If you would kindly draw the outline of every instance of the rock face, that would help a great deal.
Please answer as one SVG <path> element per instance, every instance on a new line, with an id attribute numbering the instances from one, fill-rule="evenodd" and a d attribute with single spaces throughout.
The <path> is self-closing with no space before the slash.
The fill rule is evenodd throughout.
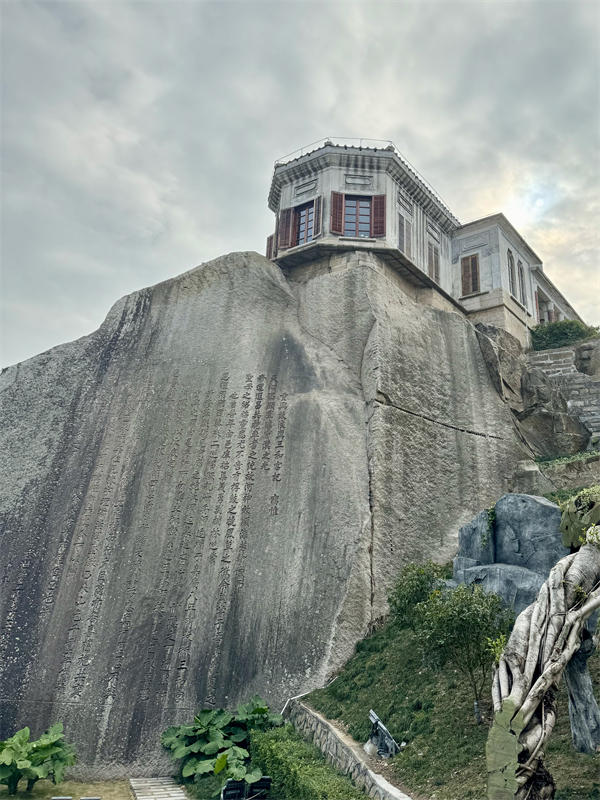
<path id="1" fill-rule="evenodd" d="M 571 410 L 560 386 L 551 380 L 542 369 L 529 367 L 518 340 L 506 331 L 488 325 L 478 324 L 477 329 L 481 348 L 494 384 L 513 412 L 518 429 L 523 439 L 537 456 L 550 457 L 573 454 L 585 449 L 590 439 L 590 431 L 575 409 Z"/>
<path id="2" fill-rule="evenodd" d="M 561 521 L 561 510 L 557 506 L 543 498 L 521 494 L 507 494 L 501 498 L 495 506 L 494 513 L 481 512 L 468 524 L 462 527 L 459 533 L 459 550 L 454 562 L 454 581 L 469 584 L 477 583 L 482 585 L 486 591 L 499 594 L 518 614 L 535 600 L 540 587 L 556 562 L 570 552 L 563 546 L 560 529 Z"/>
<path id="3" fill-rule="evenodd" d="M 510 413 L 492 384 L 472 326 L 460 315 L 414 303 L 384 264 L 348 255 L 335 273 L 325 270 L 300 283 L 284 276 L 275 264 L 252 252 L 226 256 L 117 302 L 98 332 L 5 370 L 1 380 L 1 571 L 0 737 L 27 723 L 35 734 L 59 719 L 80 752 L 81 771 L 89 775 L 150 774 L 167 766 L 157 739 L 167 724 L 185 721 L 202 705 L 231 705 L 257 691 L 277 707 L 286 697 L 317 686 L 350 655 L 355 642 L 385 610 L 388 585 L 405 561 L 432 557 L 444 562 L 456 551 L 456 529 L 510 486 L 512 465 L 527 457 L 515 433 Z"/>

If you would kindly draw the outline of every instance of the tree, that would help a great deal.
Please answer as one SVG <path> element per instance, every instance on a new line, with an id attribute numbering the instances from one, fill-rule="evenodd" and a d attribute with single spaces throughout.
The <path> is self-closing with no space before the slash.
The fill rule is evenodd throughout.
<path id="1" fill-rule="evenodd" d="M 580 550 L 561 559 L 552 569 L 548 578 L 541 588 L 536 601 L 520 614 L 494 673 L 492 691 L 495 716 L 486 747 L 489 800 L 548 800 L 554 797 L 555 785 L 543 762 L 545 747 L 556 721 L 556 690 L 564 670 L 580 647 L 585 623 L 600 606 L 600 526 L 592 526 L 587 531 L 585 544 Z"/>
<path id="2" fill-rule="evenodd" d="M 65 769 L 76 762 L 75 750 L 64 741 L 63 728 L 62 723 L 58 723 L 48 729 L 37 741 L 30 741 L 30 729 L 25 727 L 6 740 L 0 742 L 0 784 L 7 785 L 9 795 L 16 794 L 19 782 L 23 779 L 27 779 L 27 791 L 30 791 L 38 780 L 48 778 L 55 784 L 62 781 Z"/>
<path id="3" fill-rule="evenodd" d="M 415 608 L 417 604 L 425 601 L 435 589 L 441 588 L 444 584 L 444 578 L 451 577 L 451 570 L 448 566 L 440 565 L 429 561 L 423 564 L 409 563 L 403 568 L 400 573 L 394 588 L 389 598 L 389 602 L 392 616 L 400 626 L 414 627 L 414 623 L 416 619 Z"/>
<path id="4" fill-rule="evenodd" d="M 422 648 L 442 666 L 447 663 L 454 665 L 469 681 L 477 707 L 475 712 L 477 717 L 482 690 L 489 677 L 494 658 L 494 648 L 490 644 L 503 638 L 510 629 L 512 614 L 498 595 L 487 593 L 479 586 L 460 586 L 450 590 L 434 590 L 426 601 L 418 604 L 415 608 L 414 626 Z"/>

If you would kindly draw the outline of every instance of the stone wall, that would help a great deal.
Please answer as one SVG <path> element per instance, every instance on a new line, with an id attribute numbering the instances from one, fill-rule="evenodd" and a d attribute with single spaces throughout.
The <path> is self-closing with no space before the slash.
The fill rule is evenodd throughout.
<path id="1" fill-rule="evenodd" d="M 355 784 L 363 789 L 369 797 L 378 800 L 412 800 L 409 796 L 391 784 L 381 775 L 371 770 L 365 760 L 365 753 L 362 747 L 347 734 L 340 730 L 331 722 L 298 700 L 291 700 L 287 705 L 286 714 L 296 729 L 319 748 L 331 764 L 342 773 L 351 777 Z"/>
<path id="2" fill-rule="evenodd" d="M 565 347 L 539 351 L 533 351 L 527 354 L 528 366 L 542 369 L 560 388 L 568 402 L 569 410 L 580 418 L 593 435 L 600 435 L 600 374 L 596 374 L 596 364 L 600 350 L 600 342 L 593 341 L 588 343 L 571 345 Z M 580 371 L 580 369 L 587 369 L 590 374 Z"/>

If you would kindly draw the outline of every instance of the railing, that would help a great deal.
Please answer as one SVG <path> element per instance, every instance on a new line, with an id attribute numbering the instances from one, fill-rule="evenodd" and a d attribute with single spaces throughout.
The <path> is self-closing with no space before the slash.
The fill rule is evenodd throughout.
<path id="1" fill-rule="evenodd" d="M 402 154 L 391 140 L 384 140 L 364 138 L 338 137 L 325 137 L 311 143 L 276 160 L 274 167 L 282 166 L 322 148 L 328 145 L 341 147 L 370 150 L 388 150 L 394 153 L 409 173 L 413 175 L 453 217 L 446 202 L 431 185 Z"/>

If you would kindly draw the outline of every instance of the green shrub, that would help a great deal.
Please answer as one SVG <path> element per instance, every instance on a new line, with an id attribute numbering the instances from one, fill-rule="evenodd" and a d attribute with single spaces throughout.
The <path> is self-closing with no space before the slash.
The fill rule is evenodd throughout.
<path id="1" fill-rule="evenodd" d="M 30 729 L 25 727 L 6 740 L 0 742 L 0 784 L 5 784 L 8 788 L 8 794 L 12 795 L 16 794 L 19 782 L 23 779 L 27 780 L 27 791 L 31 791 L 35 783 L 41 779 L 49 779 L 55 784 L 63 780 L 65 769 L 75 763 L 76 758 L 74 749 L 64 741 L 62 722 L 51 726 L 38 740 L 30 741 Z"/>
<path id="2" fill-rule="evenodd" d="M 414 611 L 417 604 L 426 600 L 433 591 L 443 585 L 443 579 L 451 577 L 451 568 L 446 565 L 440 565 L 429 561 L 423 564 L 409 563 L 401 570 L 389 599 L 390 608 L 392 617 L 400 626 L 413 627 L 414 623 Z"/>
<path id="3" fill-rule="evenodd" d="M 577 342 L 600 336 L 600 331 L 598 327 L 588 326 L 578 320 L 564 320 L 536 326 L 531 332 L 532 344 L 533 349 L 537 351 L 560 347 Z"/>
<path id="4" fill-rule="evenodd" d="M 456 589 L 433 592 L 428 599 L 415 607 L 415 628 L 423 653 L 441 666 L 449 664 L 458 669 L 469 682 L 476 702 L 480 702 L 482 692 L 485 685 L 490 679 L 490 671 L 495 658 L 489 642 L 509 632 L 512 622 L 512 614 L 498 595 L 487 593 L 479 586 L 470 587 L 460 584 Z"/>
<path id="5" fill-rule="evenodd" d="M 348 778 L 336 772 L 325 760 L 323 756 L 315 746 L 306 741 L 287 723 L 284 727 L 263 732 L 251 731 L 251 751 L 253 761 L 258 764 L 264 773 L 270 775 L 273 780 L 273 794 L 281 800 L 364 800 L 365 796 L 363 792 L 356 788 Z"/>
<path id="6" fill-rule="evenodd" d="M 235 715 L 223 709 L 207 709 L 200 711 L 189 725 L 170 726 L 162 734 L 161 743 L 170 753 L 174 760 L 182 760 L 179 767 L 180 777 L 185 781 L 206 787 L 217 782 L 202 780 L 211 776 L 220 776 L 215 794 L 228 778 L 252 784 L 260 778 L 262 773 L 251 764 L 248 749 L 251 729 L 263 730 L 274 725 L 281 725 L 283 721 L 280 715 L 269 713 L 269 708 L 261 698 L 256 696 L 247 703 L 239 706 Z"/>

